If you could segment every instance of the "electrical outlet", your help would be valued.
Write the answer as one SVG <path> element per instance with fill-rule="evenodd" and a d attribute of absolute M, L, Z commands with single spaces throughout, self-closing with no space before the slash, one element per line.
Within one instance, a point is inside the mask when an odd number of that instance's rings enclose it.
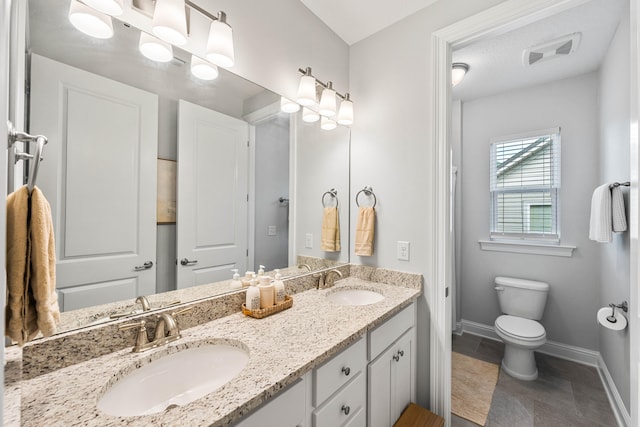
<path fill-rule="evenodd" d="M 397 244 L 397 258 L 400 260 L 409 261 L 410 255 L 410 243 L 407 241 L 398 241 Z"/>
<path fill-rule="evenodd" d="M 277 233 L 277 229 L 276 225 L 269 225 L 268 228 L 268 236 L 275 236 Z"/>
<path fill-rule="evenodd" d="M 311 233 L 306 233 L 305 238 L 305 248 L 313 249 L 313 234 Z"/>

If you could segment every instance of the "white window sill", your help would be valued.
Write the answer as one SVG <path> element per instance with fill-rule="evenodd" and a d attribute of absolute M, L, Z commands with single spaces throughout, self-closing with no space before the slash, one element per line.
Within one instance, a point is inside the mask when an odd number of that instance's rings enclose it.
<path fill-rule="evenodd" d="M 568 257 L 572 257 L 573 252 L 576 247 L 574 246 L 536 243 L 528 242 L 501 241 L 491 240 L 493 241 L 482 240 L 478 240 L 479 243 L 482 250 L 504 252 L 542 255 Z"/>

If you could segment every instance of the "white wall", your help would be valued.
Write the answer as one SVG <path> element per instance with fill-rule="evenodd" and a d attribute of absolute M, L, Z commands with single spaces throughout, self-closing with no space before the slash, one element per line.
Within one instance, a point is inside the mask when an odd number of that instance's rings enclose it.
<path fill-rule="evenodd" d="M 350 79 L 355 108 L 355 122 L 352 128 L 351 195 L 352 205 L 355 193 L 367 185 L 372 186 L 377 198 L 377 222 L 373 257 L 357 257 L 353 253 L 354 232 L 357 210 L 351 209 L 351 262 L 358 264 L 376 265 L 425 274 L 431 270 L 431 219 L 429 214 L 431 205 L 429 159 L 430 146 L 433 142 L 431 120 L 433 86 L 431 76 L 431 34 L 435 31 L 501 2 L 497 0 L 442 0 L 350 47 Z M 429 312 L 425 295 L 418 303 L 418 403 L 429 407 Z M 399 240 L 411 242 L 410 261 L 396 260 L 396 244 Z M 425 282 L 426 287 L 433 285 Z"/>
<path fill-rule="evenodd" d="M 629 25 L 628 11 L 620 24 L 601 67 L 600 72 L 599 97 L 600 103 L 600 136 L 599 140 L 600 182 L 628 181 L 630 176 L 630 165 L 629 161 L 630 147 L 629 51 Z M 604 307 L 613 302 L 617 304 L 630 299 L 630 237 L 628 231 L 624 233 L 614 233 L 613 243 L 599 245 L 601 262 L 599 304 Z M 599 326 L 598 333 L 600 352 L 628 411 L 630 411 L 630 389 L 629 366 L 630 342 L 628 329 L 621 332 L 611 332 Z M 629 206 L 628 187 L 624 190 L 626 206 Z"/>
<path fill-rule="evenodd" d="M 461 280 L 462 318 L 490 326 L 500 314 L 494 283 L 495 276 L 507 276 L 549 282 L 550 290 L 542 322 L 549 340 L 593 350 L 598 348 L 594 317 L 598 306 L 599 246 L 588 239 L 591 192 L 598 184 L 598 144 L 597 73 L 589 74 L 463 103 L 463 125 L 462 162 L 464 166 L 462 182 L 462 263 Z M 479 248 L 478 240 L 487 240 L 489 236 L 490 212 L 489 185 L 489 147 L 491 138 L 548 128 L 561 126 L 561 169 L 560 216 L 561 244 L 577 246 L 572 258 L 484 251 Z"/>

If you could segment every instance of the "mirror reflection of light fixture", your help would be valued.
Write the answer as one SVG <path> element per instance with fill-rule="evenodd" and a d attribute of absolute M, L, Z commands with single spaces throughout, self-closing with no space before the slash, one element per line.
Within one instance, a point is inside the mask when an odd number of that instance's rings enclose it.
<path fill-rule="evenodd" d="M 305 106 L 310 106 L 316 104 L 316 80 L 311 74 L 311 68 L 307 67 L 305 71 L 304 69 L 303 75 L 300 80 L 297 95 L 297 101 L 300 105 Z"/>
<path fill-rule="evenodd" d="M 452 73 L 451 78 L 452 86 L 455 86 L 461 82 L 464 78 L 469 69 L 468 64 L 464 63 L 452 63 Z"/>
<path fill-rule="evenodd" d="M 280 108 L 281 106 L 281 111 L 288 113 L 293 113 L 299 111 L 300 107 L 300 105 L 294 102 L 287 98 L 283 97 L 281 97 Z"/>
<path fill-rule="evenodd" d="M 350 98 L 349 93 L 346 93 L 343 101 L 341 101 L 339 109 L 338 114 L 337 120 L 338 124 L 349 126 L 353 124 L 354 117 L 353 112 L 353 104 Z"/>
<path fill-rule="evenodd" d="M 332 82 L 330 81 L 326 83 L 326 87 L 322 92 L 320 103 L 319 112 L 322 115 L 328 117 L 333 117 L 336 113 L 336 93 L 333 89 Z"/>
<path fill-rule="evenodd" d="M 99 12 L 84 4 L 76 0 L 71 0 L 68 17 L 73 26 L 80 31 L 90 36 L 101 39 L 107 39 L 112 37 L 114 33 L 111 17 Z"/>
<path fill-rule="evenodd" d="M 173 56 L 173 50 L 171 45 L 151 35 L 141 31 L 139 43 L 139 49 L 142 54 L 149 59 L 159 62 L 168 62 L 172 60 Z"/>
<path fill-rule="evenodd" d="M 320 118 L 320 114 L 306 107 L 303 107 L 302 116 L 303 121 L 310 123 L 317 122 Z"/>
<path fill-rule="evenodd" d="M 321 129 L 326 130 L 331 130 L 336 129 L 337 125 L 337 123 L 333 120 L 327 117 L 323 116 L 321 118 Z"/>
<path fill-rule="evenodd" d="M 212 80 L 216 79 L 219 75 L 219 71 L 217 66 L 197 56 L 193 55 L 191 57 L 191 73 L 196 77 L 202 80 Z"/>
<path fill-rule="evenodd" d="M 153 34 L 162 40 L 177 46 L 185 45 L 187 41 L 187 26 L 185 4 L 184 0 L 156 0 L 156 3 L 152 21 L 152 30 Z"/>
<path fill-rule="evenodd" d="M 234 54 L 233 35 L 232 28 L 226 23 L 226 14 L 220 10 L 216 19 L 212 21 L 210 28 L 206 51 L 206 58 L 213 63 L 222 67 L 228 68 L 234 66 Z"/>
<path fill-rule="evenodd" d="M 87 5 L 103 13 L 113 16 L 120 16 L 123 12 L 123 0 L 84 0 L 83 2 Z"/>

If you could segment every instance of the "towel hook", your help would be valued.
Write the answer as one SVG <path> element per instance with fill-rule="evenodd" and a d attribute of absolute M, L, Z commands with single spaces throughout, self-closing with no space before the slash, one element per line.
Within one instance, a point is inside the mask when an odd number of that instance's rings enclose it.
<path fill-rule="evenodd" d="M 370 186 L 365 186 L 364 188 L 357 193 L 355 198 L 357 206 L 360 207 L 360 205 L 358 199 L 359 195 L 364 192 L 366 196 L 373 197 L 374 201 L 373 200 L 373 204 L 371 207 L 375 208 L 377 201 L 375 194 Z"/>
<path fill-rule="evenodd" d="M 29 191 L 33 190 L 36 181 L 40 163 L 42 159 L 42 153 L 44 146 L 48 141 L 46 137 L 42 135 L 31 135 L 24 132 L 16 131 L 11 121 L 7 121 L 8 141 L 8 147 L 14 149 L 14 155 L 15 159 L 14 164 L 21 160 L 32 160 L 34 161 L 33 165 L 30 164 L 28 180 L 27 186 Z M 15 144 L 17 142 L 25 142 L 29 143 L 36 142 L 36 147 L 35 154 L 30 154 L 27 152 L 19 152 Z"/>
<path fill-rule="evenodd" d="M 338 206 L 339 202 L 337 196 L 337 191 L 335 188 L 331 188 L 331 189 L 325 192 L 322 197 L 322 203 L 323 207 L 327 207 L 326 203 L 325 202 L 325 196 L 329 195 L 331 198 L 335 199 L 336 203 L 336 209 Z"/>
<path fill-rule="evenodd" d="M 626 182 L 621 183 L 619 182 L 615 182 L 609 185 L 609 188 L 612 189 L 616 187 L 623 186 L 630 186 L 630 182 L 628 181 Z"/>

